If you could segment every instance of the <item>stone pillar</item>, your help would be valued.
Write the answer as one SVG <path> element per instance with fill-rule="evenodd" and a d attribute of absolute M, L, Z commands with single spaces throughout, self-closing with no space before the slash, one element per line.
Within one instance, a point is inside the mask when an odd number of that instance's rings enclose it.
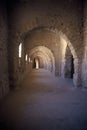
<path fill-rule="evenodd" d="M 83 35 L 84 49 L 83 59 L 82 68 L 82 86 L 86 88 L 87 88 L 87 0 L 85 0 L 84 3 L 84 12 L 83 25 L 84 25 L 83 28 L 84 26 L 83 31 Z"/>
<path fill-rule="evenodd" d="M 82 67 L 81 63 L 82 63 L 79 59 L 79 62 L 77 58 L 75 58 L 74 61 L 74 69 L 73 82 L 76 87 L 81 87 L 81 81 L 82 83 L 81 74 L 81 65 Z"/>

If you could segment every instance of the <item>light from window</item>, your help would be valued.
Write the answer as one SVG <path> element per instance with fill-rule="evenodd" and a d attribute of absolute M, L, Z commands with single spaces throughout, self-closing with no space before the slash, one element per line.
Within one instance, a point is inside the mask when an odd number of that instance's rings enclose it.
<path fill-rule="evenodd" d="M 19 48 L 19 58 L 23 57 L 22 56 L 22 43 L 20 43 Z"/>
<path fill-rule="evenodd" d="M 26 53 L 25 60 L 26 62 L 28 59 L 28 55 Z"/>

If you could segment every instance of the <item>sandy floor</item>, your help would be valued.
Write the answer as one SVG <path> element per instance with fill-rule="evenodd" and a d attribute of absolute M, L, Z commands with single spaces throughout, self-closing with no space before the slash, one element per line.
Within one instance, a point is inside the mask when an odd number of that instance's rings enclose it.
<path fill-rule="evenodd" d="M 50 73 L 45 70 L 33 70 L 33 72 L 25 78 L 20 87 L 13 92 L 12 92 L 0 102 L 0 130 L 87 130 L 87 90 L 83 90 L 78 88 L 75 88 L 72 83 L 72 80 L 64 80 L 60 78 L 59 79 L 54 77 Z"/>

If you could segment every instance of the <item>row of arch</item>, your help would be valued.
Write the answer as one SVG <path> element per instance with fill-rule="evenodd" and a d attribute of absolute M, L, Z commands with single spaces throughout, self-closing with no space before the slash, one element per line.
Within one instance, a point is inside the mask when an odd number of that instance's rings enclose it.
<path fill-rule="evenodd" d="M 61 68 L 61 74 L 60 76 L 64 78 L 66 77 L 67 78 L 73 78 L 73 82 L 75 86 L 79 86 L 81 81 L 79 81 L 80 74 L 79 69 L 79 61 L 77 55 L 73 46 L 69 40 L 66 36 L 66 35 L 61 32 L 61 30 L 59 33 L 57 29 L 48 28 L 44 27 L 45 28 L 38 28 L 41 29 L 42 29 L 50 31 L 53 33 L 55 33 L 55 35 L 59 35 L 60 39 L 60 43 L 62 48 L 61 47 L 62 51 Z M 28 58 L 30 58 L 31 59 L 33 68 L 43 68 L 47 69 L 53 73 L 54 74 L 55 74 L 56 68 L 56 63 L 55 59 L 56 60 L 54 55 L 50 48 L 47 47 L 43 45 L 38 45 L 40 46 L 36 46 L 30 49 L 27 49 L 26 54 L 28 54 Z M 24 37 L 23 35 L 24 40 L 23 43 L 24 43 L 26 38 L 29 33 L 26 33 L 28 34 Z M 36 30 L 37 30 L 39 29 L 37 28 L 29 32 L 32 32 Z"/>
<path fill-rule="evenodd" d="M 30 49 L 29 55 L 34 62 L 35 59 L 38 63 L 39 60 L 39 67 L 42 67 L 49 70 L 49 71 L 54 72 L 55 70 L 55 60 L 53 55 L 51 51 L 49 51 L 51 50 L 46 47 L 42 46 L 37 46 L 39 47 L 36 47 L 31 50 Z"/>

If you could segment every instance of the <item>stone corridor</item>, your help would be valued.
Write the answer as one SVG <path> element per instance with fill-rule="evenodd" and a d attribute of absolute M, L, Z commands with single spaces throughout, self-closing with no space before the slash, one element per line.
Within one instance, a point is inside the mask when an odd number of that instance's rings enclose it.
<path fill-rule="evenodd" d="M 87 0 L 0 0 L 0 130 L 87 130 Z"/>
<path fill-rule="evenodd" d="M 0 130 L 87 130 L 87 92 L 86 90 L 74 87 L 74 86 L 71 79 L 67 79 L 67 80 L 61 78 L 57 78 L 52 75 L 53 74 L 48 71 L 43 69 L 33 69 L 31 73 L 27 75 L 25 79 L 21 82 L 21 85 L 16 87 L 15 90 L 10 92 L 10 94 L 3 98 L 0 103 Z"/>

